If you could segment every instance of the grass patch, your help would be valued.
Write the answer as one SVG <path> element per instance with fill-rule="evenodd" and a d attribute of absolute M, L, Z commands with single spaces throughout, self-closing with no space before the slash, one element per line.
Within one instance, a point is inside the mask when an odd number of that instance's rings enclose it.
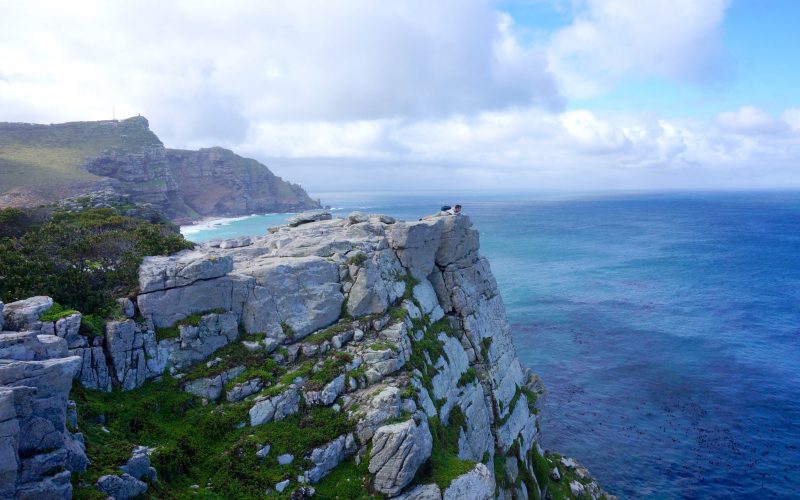
<path fill-rule="evenodd" d="M 395 322 L 399 322 L 404 321 L 407 315 L 407 311 L 401 307 L 394 307 L 389 310 L 389 315 L 391 319 Z"/>
<path fill-rule="evenodd" d="M 488 361 L 489 357 L 488 358 L 489 350 L 489 349 L 492 343 L 493 338 L 491 337 L 487 337 L 481 340 L 481 354 L 484 361 Z"/>
<path fill-rule="evenodd" d="M 367 259 L 367 254 L 360 252 L 355 255 L 349 258 L 347 262 L 350 265 L 354 265 L 358 267 L 363 266 Z"/>
<path fill-rule="evenodd" d="M 362 460 L 360 465 L 356 465 L 354 460 L 350 459 L 340 464 L 318 483 L 314 487 L 316 488 L 315 499 L 326 500 L 368 500 L 386 498 L 382 495 L 370 492 L 369 485 L 368 460 Z"/>
<path fill-rule="evenodd" d="M 397 353 L 398 349 L 396 344 L 386 341 L 377 341 L 370 345 L 369 348 L 374 351 L 391 350 Z"/>
<path fill-rule="evenodd" d="M 350 326 L 348 322 L 339 322 L 323 330 L 310 335 L 302 340 L 303 342 L 320 345 L 327 341 L 331 340 L 335 336 L 348 330 Z"/>
<path fill-rule="evenodd" d="M 304 386 L 305 389 L 315 391 L 320 390 L 340 374 L 343 367 L 353 360 L 353 356 L 349 353 L 337 352 L 325 359 L 320 368 L 309 377 Z"/>
<path fill-rule="evenodd" d="M 285 321 L 280 323 L 281 328 L 285 336 L 290 339 L 294 339 L 295 337 L 295 332 L 291 326 L 286 323 Z"/>
<path fill-rule="evenodd" d="M 65 317 L 78 313 L 78 311 L 62 306 L 55 301 L 52 306 L 40 316 L 40 321 L 47 322 L 55 322 Z"/>
<path fill-rule="evenodd" d="M 469 384 L 474 382 L 478 379 L 478 375 L 475 369 L 470 367 L 460 376 L 457 386 L 459 387 L 463 387 Z"/>
<path fill-rule="evenodd" d="M 460 407 L 456 406 L 450 411 L 448 426 L 443 426 L 437 417 L 430 417 L 428 421 L 433 439 L 433 446 L 430 460 L 421 467 L 415 480 L 419 484 L 434 482 L 443 490 L 449 486 L 453 479 L 472 470 L 478 462 L 458 459 L 458 442 L 460 430 L 466 426 L 465 419 Z"/>
<path fill-rule="evenodd" d="M 509 420 L 515 409 L 517 403 L 522 395 L 522 391 L 519 385 L 516 389 L 515 393 L 510 402 L 509 401 L 508 411 L 506 415 L 498 421 L 498 427 L 502 426 Z"/>

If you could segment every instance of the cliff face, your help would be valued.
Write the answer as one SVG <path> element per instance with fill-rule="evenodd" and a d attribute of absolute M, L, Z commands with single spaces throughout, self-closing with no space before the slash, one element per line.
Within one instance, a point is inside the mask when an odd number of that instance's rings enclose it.
<path fill-rule="evenodd" d="M 187 151 L 167 149 L 151 131 L 145 117 L 136 117 L 119 121 L 81 122 L 52 125 L 0 123 L 0 206 L 26 206 L 42 204 L 95 191 L 113 189 L 117 194 L 129 196 L 134 203 L 152 203 L 175 221 L 184 222 L 204 216 L 230 216 L 269 212 L 301 210 L 320 206 L 300 187 L 282 180 L 257 161 L 243 158 L 228 150 L 215 148 Z"/>
<path fill-rule="evenodd" d="M 537 378 L 519 363 L 499 293 L 488 262 L 479 253 L 479 237 L 467 217 L 456 216 L 411 223 L 397 222 L 389 217 L 353 213 L 348 217 L 272 229 L 268 235 L 209 243 L 171 257 L 147 257 L 140 267 L 140 293 L 133 300 L 121 299 L 121 313 L 130 318 L 107 322 L 104 337 L 86 339 L 65 324 L 29 321 L 27 328 L 52 333 L 69 347 L 68 359 L 81 360 L 74 378 L 86 388 L 109 392 L 114 386 L 133 395 L 159 387 L 185 391 L 204 400 L 204 410 L 214 422 L 214 435 L 171 438 L 198 440 L 216 451 L 209 457 L 194 452 L 182 458 L 182 475 L 208 477 L 205 493 L 224 497 L 266 493 L 345 498 L 365 497 L 367 493 L 409 499 L 462 499 L 606 496 L 576 462 L 548 455 L 540 448 L 536 401 L 544 392 Z M 148 487 L 144 472 L 137 477 L 126 474 L 99 477 L 97 488 L 124 499 L 123 483 L 139 493 Z M 90 432 L 96 422 L 81 420 L 95 440 L 88 443 L 88 458 L 105 459 L 92 451 L 114 436 L 115 424 L 129 430 L 130 422 L 110 422 L 103 418 L 112 435 Z M 157 469 L 173 465 L 175 446 L 161 442 L 153 457 Z M 186 493 L 186 483 L 170 475 L 160 492 L 175 495 Z M 155 411 L 137 417 L 137 427 L 158 429 Z M 134 445 L 153 446 L 159 440 L 145 431 L 127 451 L 137 457 Z M 198 424 L 178 412 L 169 414 L 170 421 L 204 429 Z M 89 467 L 102 469 L 114 464 L 96 463 Z M 227 427 L 218 420 L 229 414 Z"/>

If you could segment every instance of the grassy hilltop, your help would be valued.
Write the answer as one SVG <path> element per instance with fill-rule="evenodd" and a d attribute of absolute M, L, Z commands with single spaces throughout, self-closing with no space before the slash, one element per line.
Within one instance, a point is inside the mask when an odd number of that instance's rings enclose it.
<path fill-rule="evenodd" d="M 99 181 L 104 178 L 92 174 L 82 167 L 84 161 L 108 149 L 124 151 L 134 151 L 148 145 L 162 145 L 157 136 L 148 129 L 146 119 L 136 117 L 120 121 L 73 122 L 53 125 L 14 123 L 0 123 L 0 193 L 16 188 L 36 188 L 61 185 L 66 183 Z"/>

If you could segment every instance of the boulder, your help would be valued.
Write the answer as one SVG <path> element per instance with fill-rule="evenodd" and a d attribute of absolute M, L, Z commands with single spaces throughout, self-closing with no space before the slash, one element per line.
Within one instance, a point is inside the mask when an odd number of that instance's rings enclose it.
<path fill-rule="evenodd" d="M 97 488 L 104 493 L 117 500 L 129 500 L 144 494 L 147 490 L 147 484 L 136 478 L 128 474 L 120 475 L 104 475 L 99 478 L 96 483 Z"/>
<path fill-rule="evenodd" d="M 390 496 L 395 495 L 411 482 L 418 469 L 430 456 L 432 448 L 432 438 L 426 419 L 418 425 L 412 418 L 404 422 L 380 427 L 372 438 L 372 447 L 368 469 L 370 473 L 374 474 L 374 486 L 376 490 Z"/>
<path fill-rule="evenodd" d="M 65 340 L 69 349 L 88 346 L 87 338 L 79 333 L 82 317 L 81 313 L 76 313 L 59 319 L 55 323 L 55 335 L 65 339 Z"/>
<path fill-rule="evenodd" d="M 295 387 L 291 387 L 286 391 L 273 397 L 258 399 L 249 411 L 250 425 L 255 426 L 260 425 L 275 420 L 281 420 L 290 415 L 296 413 L 299 409 L 300 396 L 298 391 Z"/>
<path fill-rule="evenodd" d="M 357 446 L 355 440 L 353 433 L 341 436 L 336 439 L 324 445 L 314 449 L 310 454 L 309 459 L 314 465 L 311 470 L 306 471 L 304 475 L 307 481 L 314 483 L 318 481 L 332 470 L 348 456 L 356 451 Z"/>
<path fill-rule="evenodd" d="M 417 486 L 409 491 L 394 498 L 397 500 L 441 500 L 442 497 L 440 488 L 435 484 L 426 484 Z"/>
<path fill-rule="evenodd" d="M 22 300 L 5 304 L 2 312 L 4 320 L 4 328 L 13 331 L 36 330 L 40 329 L 41 325 L 39 321 L 40 316 L 53 306 L 53 299 L 46 296 L 35 296 Z"/>
<path fill-rule="evenodd" d="M 146 480 L 152 483 L 157 482 L 157 474 L 155 468 L 151 467 L 150 454 L 153 450 L 144 446 L 137 446 L 133 451 L 131 457 L 126 464 L 120 467 L 123 472 L 139 480 Z"/>
<path fill-rule="evenodd" d="M 337 397 L 342 394 L 345 388 L 345 375 L 341 374 L 328 383 L 321 391 L 314 391 L 304 392 L 304 397 L 307 404 L 328 406 L 334 403 Z"/>
<path fill-rule="evenodd" d="M 332 218 L 331 213 L 323 210 L 310 210 L 312 211 L 307 211 L 296 214 L 287 218 L 287 224 L 291 227 L 295 227 L 300 225 L 318 221 L 329 220 Z"/>
<path fill-rule="evenodd" d="M 184 390 L 189 393 L 199 397 L 214 401 L 220 398 L 225 384 L 232 379 L 244 372 L 245 368 L 240 366 L 232 368 L 214 376 L 196 379 L 188 382 L 184 385 Z"/>
<path fill-rule="evenodd" d="M 442 223 L 440 219 L 407 223 L 395 224 L 388 233 L 390 246 L 395 249 L 398 257 L 402 263 L 409 271 L 413 277 L 419 280 L 425 279 L 433 269 L 436 253 L 439 246 L 442 232 Z"/>
<path fill-rule="evenodd" d="M 370 314 L 384 313 L 391 304 L 405 293 L 405 282 L 402 277 L 407 273 L 393 251 L 387 249 L 375 252 L 369 256 L 358 270 L 354 283 L 349 293 L 347 305 L 348 313 L 354 317 L 358 317 Z"/>
<path fill-rule="evenodd" d="M 474 500 L 489 500 L 494 498 L 495 486 L 495 480 L 490 470 L 482 463 L 478 463 L 472 470 L 454 479 L 449 486 L 443 493 L 443 500 L 461 500 L 467 498 Z"/>

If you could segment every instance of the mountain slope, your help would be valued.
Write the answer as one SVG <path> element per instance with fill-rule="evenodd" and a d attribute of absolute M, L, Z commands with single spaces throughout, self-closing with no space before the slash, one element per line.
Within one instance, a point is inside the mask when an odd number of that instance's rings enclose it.
<path fill-rule="evenodd" d="M 190 151 L 167 149 L 150 129 L 147 120 L 141 116 L 119 121 L 77 122 L 51 125 L 0 123 L 0 206 L 33 206 L 99 190 L 111 190 L 130 197 L 133 202 L 154 204 L 174 220 L 181 222 L 207 216 L 231 216 L 258 213 L 299 210 L 318 207 L 319 203 L 311 199 L 300 186 L 282 180 L 257 161 L 240 157 L 231 151 L 220 148 L 212 148 Z"/>

